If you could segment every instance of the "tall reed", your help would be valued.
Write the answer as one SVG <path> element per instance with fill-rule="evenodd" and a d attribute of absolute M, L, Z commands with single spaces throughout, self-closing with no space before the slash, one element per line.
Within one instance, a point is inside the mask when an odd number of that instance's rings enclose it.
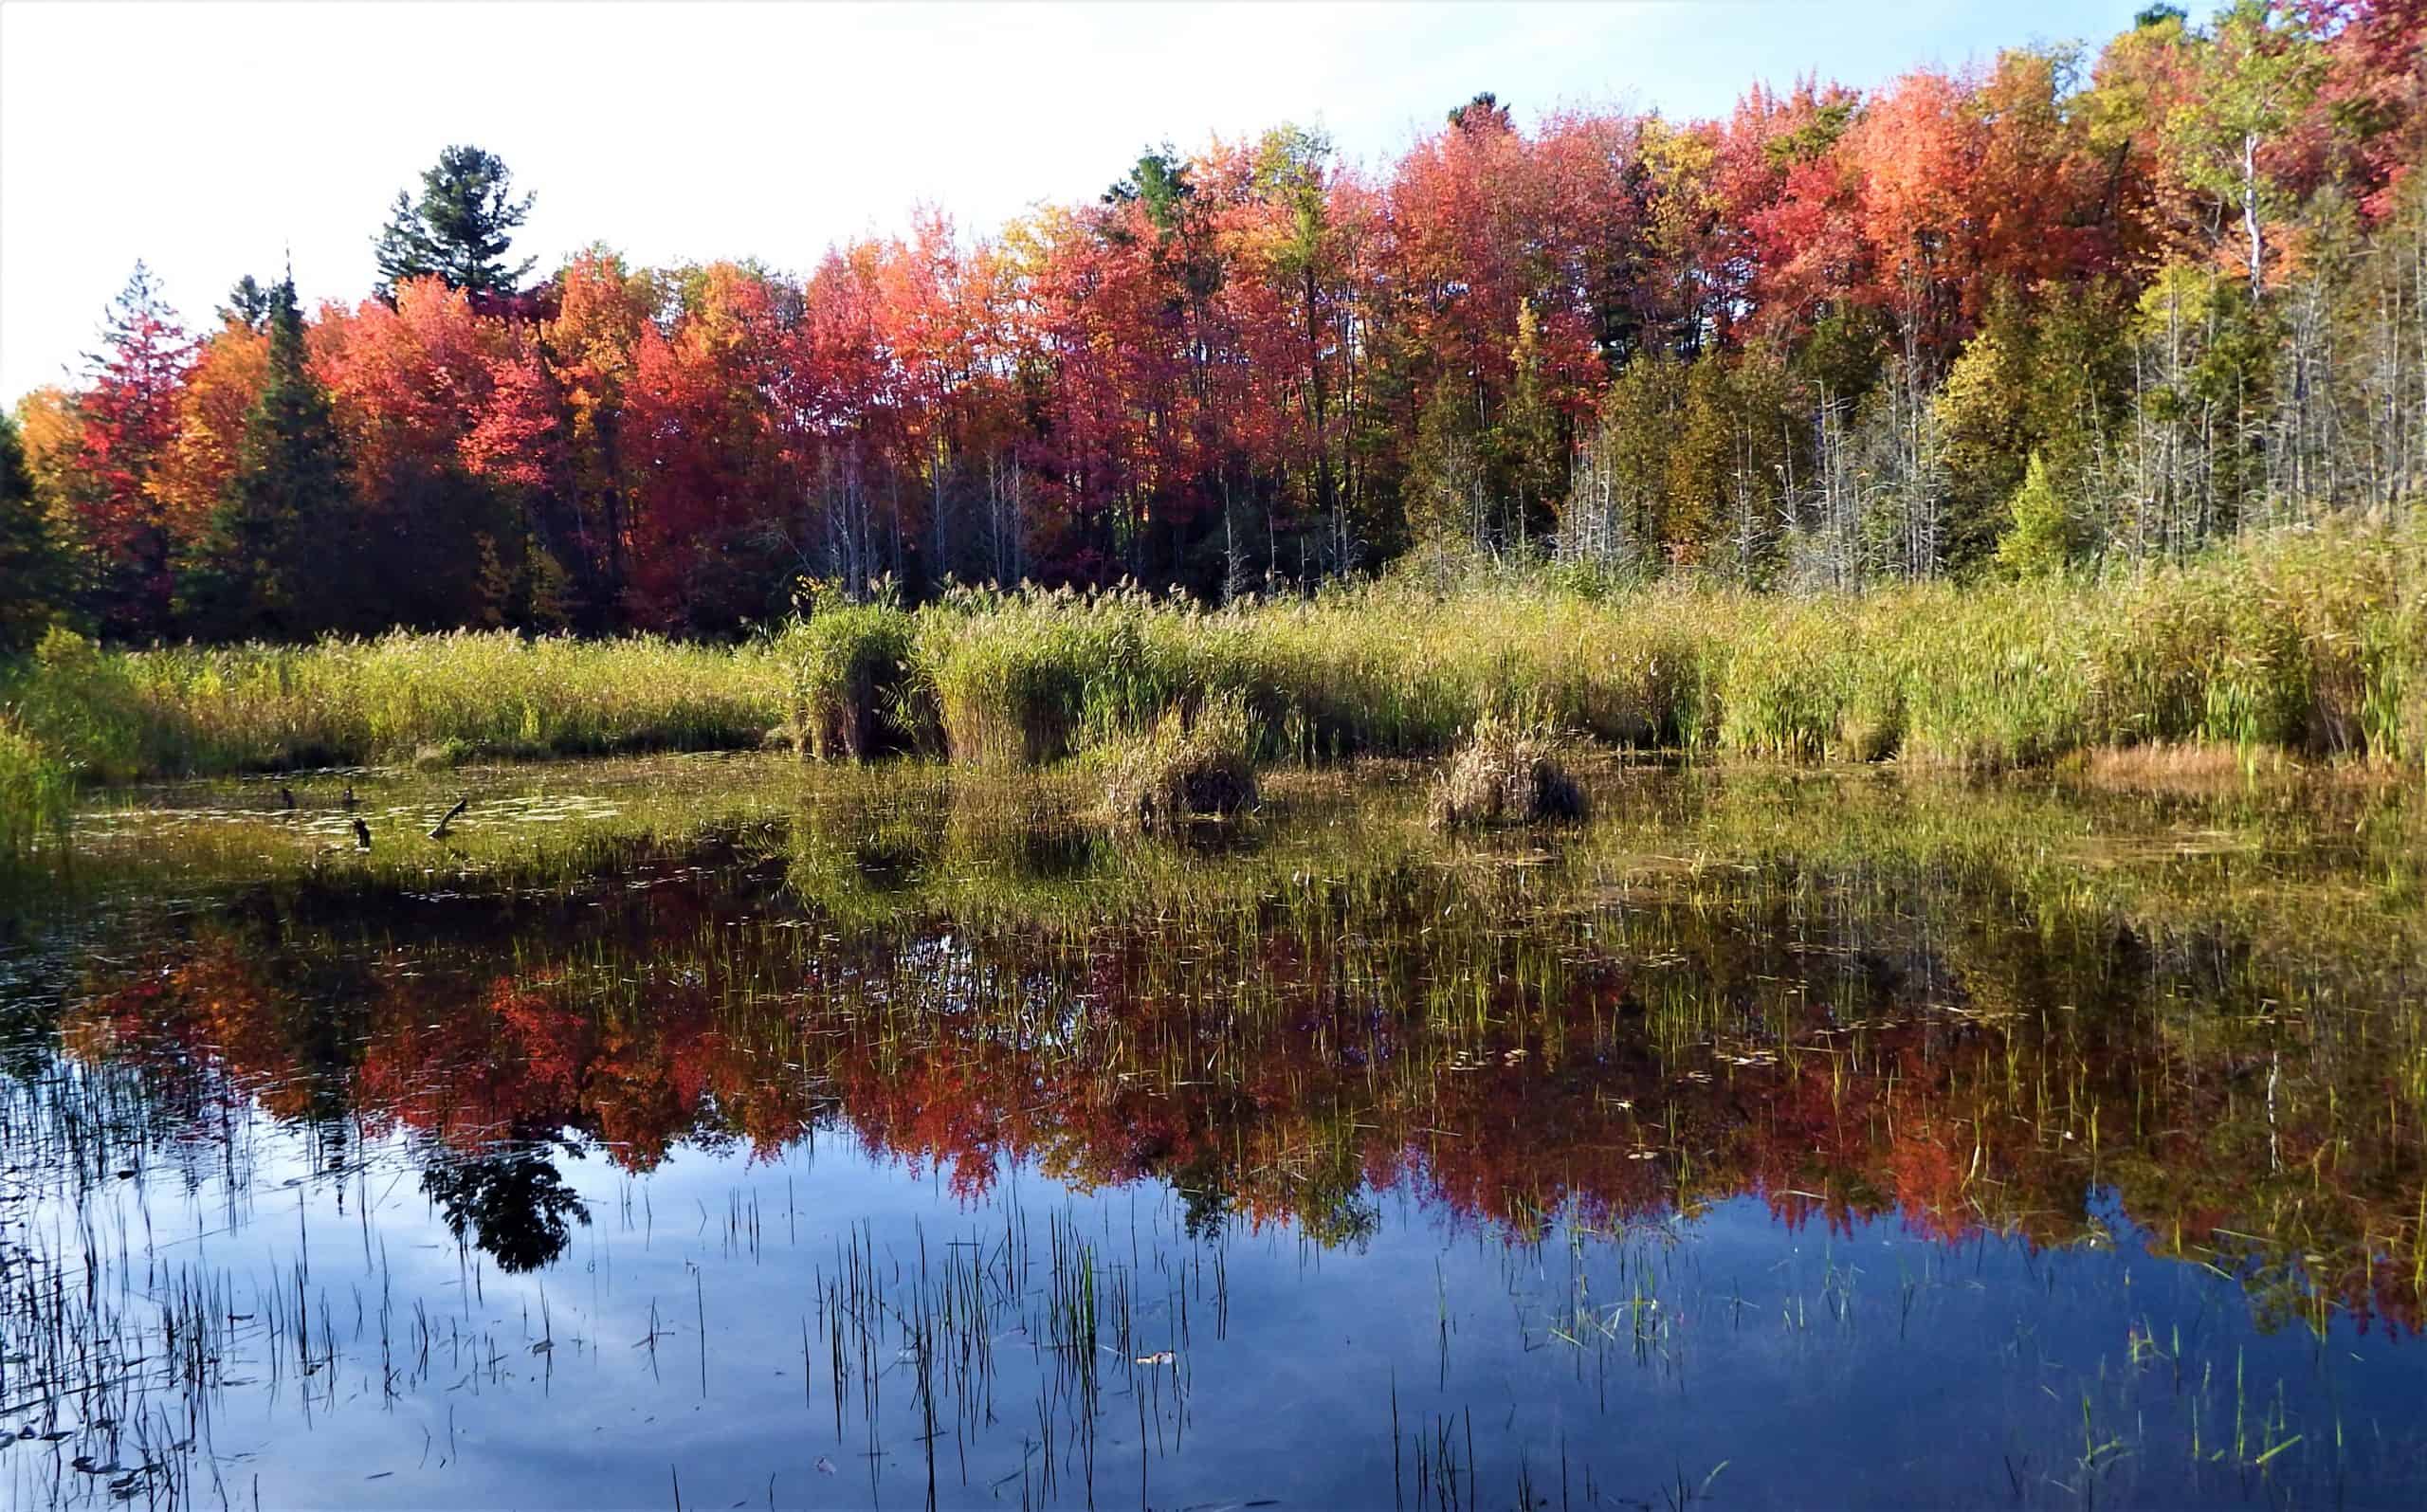
<path fill-rule="evenodd" d="M 2037 763 L 2086 750 L 2190 741 L 2427 766 L 2427 526 L 2345 520 L 2248 539 L 2187 565 L 2027 583 L 1915 584 L 1852 597 L 1795 598 L 1672 581 L 1599 595 L 1551 576 L 1502 573 L 1469 580 L 1412 574 L 1305 596 L 1211 610 L 1135 592 L 959 591 L 918 611 L 867 605 L 822 611 L 768 641 L 721 649 L 642 637 L 593 643 L 483 632 L 119 653 L 55 632 L 30 657 L 0 666 L 0 698 L 21 734 L 79 775 L 104 780 L 440 756 L 527 756 L 750 745 L 787 722 L 810 750 L 849 758 L 890 749 L 942 750 L 962 765 L 1035 766 L 1150 730 L 1166 710 L 1224 697 L 1246 711 L 1259 760 L 1440 754 L 1487 715 L 1514 715 L 1609 743 L 1787 757 L 1909 760 L 1980 768 Z"/>

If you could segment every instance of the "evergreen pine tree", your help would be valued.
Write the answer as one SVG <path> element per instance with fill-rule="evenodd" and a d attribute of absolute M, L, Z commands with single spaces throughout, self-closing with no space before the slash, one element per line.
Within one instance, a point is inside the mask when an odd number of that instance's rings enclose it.
<path fill-rule="evenodd" d="M 23 649 L 34 643 L 60 613 L 67 595 L 67 560 L 38 501 L 16 424 L 11 416 L 0 411 L 0 654 Z"/>
<path fill-rule="evenodd" d="M 2026 578 L 2052 574 L 2065 568 L 2073 553 L 2075 531 L 2064 501 L 2052 481 L 2042 456 L 2035 450 L 2029 457 L 2025 479 L 2010 500 L 2011 524 L 1998 543 L 1996 556 L 1998 566 L 2010 575 Z"/>
<path fill-rule="evenodd" d="M 409 190 L 399 191 L 389 222 L 374 244 L 382 294 L 391 294 L 398 282 L 435 274 L 452 287 L 479 296 L 509 296 L 536 264 L 532 258 L 509 267 L 503 260 L 512 244 L 511 232 L 524 222 L 536 196 L 512 197 L 511 173 L 501 158 L 473 145 L 446 147 L 436 165 L 423 173 L 423 189 L 417 201 Z"/>
<path fill-rule="evenodd" d="M 306 366 L 301 318 L 291 276 L 269 291 L 269 378 L 247 418 L 235 470 L 189 574 L 188 628 L 212 638 L 298 638 L 339 623 L 352 554 L 341 546 L 348 511 L 341 448 L 327 393 Z"/>

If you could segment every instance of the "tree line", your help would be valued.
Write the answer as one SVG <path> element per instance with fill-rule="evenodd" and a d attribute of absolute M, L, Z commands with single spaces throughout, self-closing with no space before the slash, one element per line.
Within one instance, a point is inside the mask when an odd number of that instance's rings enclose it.
<path fill-rule="evenodd" d="M 380 284 L 361 301 L 301 309 L 291 279 L 241 281 L 203 333 L 190 332 L 138 264 L 79 384 L 27 394 L 0 433 L 0 640 L 26 641 L 56 620 L 128 643 L 473 626 L 730 634 L 791 610 L 805 582 L 853 596 L 885 575 L 915 597 L 957 580 L 1171 584 L 1209 600 L 1291 590 L 1428 551 L 1548 556 L 1600 575 L 1703 573 L 1758 588 L 1811 589 L 2188 555 L 2223 537 L 2338 508 L 2402 509 L 2427 469 L 2427 197 L 2417 173 L 2427 119 L 2427 0 L 2239 0 L 2202 22 L 2157 5 L 2102 47 L 2017 47 L 1964 71 L 1915 70 L 1869 94 L 1814 79 L 1747 91 L 1725 119 L 1687 120 L 1613 108 L 1553 111 L 1529 129 L 1486 93 L 1378 168 L 1346 163 L 1321 134 L 1288 126 L 1191 153 L 1148 149 L 1094 202 L 1046 206 L 979 237 L 927 210 L 906 234 L 831 247 L 804 278 L 750 261 L 642 269 L 598 246 L 535 282 L 511 245 L 533 203 L 492 154 L 449 147 L 375 238 Z"/>

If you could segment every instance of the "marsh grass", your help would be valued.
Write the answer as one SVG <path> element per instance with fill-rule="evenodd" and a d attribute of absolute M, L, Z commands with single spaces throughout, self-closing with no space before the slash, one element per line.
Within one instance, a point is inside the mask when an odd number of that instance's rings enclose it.
<path fill-rule="evenodd" d="M 65 835 L 73 799 L 72 782 L 64 765 L 0 714 L 0 865 L 25 860 L 45 841 Z"/>
<path fill-rule="evenodd" d="M 822 610 L 794 624 L 776 640 L 776 653 L 792 670 L 793 729 L 800 750 L 822 759 L 865 759 L 885 751 L 906 752 L 932 748 L 931 715 L 925 713 L 912 671 L 917 624 L 912 615 L 890 604 L 861 604 Z"/>
<path fill-rule="evenodd" d="M 389 761 L 442 766 L 490 758 L 757 746 L 775 731 L 823 756 L 942 752 L 963 766 L 1030 768 L 1150 737 L 1165 710 L 1221 701 L 1244 711 L 1253 759 L 1310 764 L 1354 756 L 1438 757 L 1487 717 L 1524 710 L 1557 731 L 1609 744 L 1796 759 L 1887 760 L 1985 770 L 2048 765 L 2085 752 L 2159 747 L 2226 750 L 2248 767 L 2270 751 L 2427 771 L 2427 527 L 2347 520 L 2250 538 L 2185 566 L 2018 584 L 1913 584 L 1853 597 L 1794 598 L 1672 580 L 1597 597 L 1555 577 L 1501 572 L 1468 579 L 1414 573 L 1302 598 L 1204 609 L 1134 591 L 962 590 L 914 612 L 880 603 L 820 611 L 768 641 L 720 648 L 643 637 L 591 643 L 494 632 L 124 652 L 55 632 L 30 657 L 0 665 L 0 699 L 16 737 L 11 779 L 1 834 L 37 832 L 58 771 L 85 783 Z"/>
<path fill-rule="evenodd" d="M 89 780 L 115 781 L 403 760 L 427 748 L 466 757 L 589 755 L 658 749 L 693 750 L 754 745 L 784 717 L 785 683 L 779 662 L 765 646 L 718 649 L 642 636 L 597 643 L 483 631 L 324 641 L 311 646 L 179 647 L 139 651 L 105 650 L 68 633 L 53 632 L 28 660 L 0 667 L 0 705 L 11 706 L 20 729 Z"/>
<path fill-rule="evenodd" d="M 1255 725 L 1243 698 L 1235 694 L 1215 694 L 1192 710 L 1177 708 L 1165 712 L 1151 733 L 1108 751 L 1102 813 L 1115 825 L 1152 833 L 1168 831 L 1191 820 L 1234 815 L 1256 806 L 1257 791 L 1254 765 Z"/>
<path fill-rule="evenodd" d="M 1489 713 L 1478 720 L 1432 791 L 1428 815 L 1436 828 L 1486 828 L 1578 820 L 1588 817 L 1591 807 L 1585 792 L 1560 762 L 1557 738 L 1541 728 L 1508 717 Z"/>

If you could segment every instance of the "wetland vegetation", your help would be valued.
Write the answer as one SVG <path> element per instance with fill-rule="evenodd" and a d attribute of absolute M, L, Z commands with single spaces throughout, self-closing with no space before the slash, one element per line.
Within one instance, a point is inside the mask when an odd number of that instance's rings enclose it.
<path fill-rule="evenodd" d="M 845 602 L 731 648 L 636 638 L 596 642 L 471 632 L 271 646 L 104 650 L 64 631 L 0 669 L 0 842 L 21 850 L 62 814 L 65 783 L 281 770 L 324 764 L 755 747 L 772 739 L 830 758 L 922 752 L 994 768 L 1040 764 L 1125 741 L 1213 700 L 1233 707 L 1231 738 L 1264 761 L 1442 754 L 1487 715 L 1519 717 L 1607 744 L 1799 758 L 1882 759 L 1988 769 L 2047 764 L 2093 752 L 2195 744 L 2251 757 L 2276 753 L 2427 771 L 2427 542 L 2420 527 L 2345 521 L 2253 537 L 2187 566 L 2000 587 L 1919 585 L 1860 596 L 1779 597 L 1675 586 L 1599 591 L 1594 579 L 1472 569 L 1438 584 L 1413 573 L 1317 596 L 1214 609 L 1132 592 L 962 591 L 919 610 Z"/>
<path fill-rule="evenodd" d="M 1269 769 L 1252 814 L 1154 834 L 1105 818 L 1093 765 L 1035 772 L 713 754 L 455 769 L 354 768 L 106 792 L 15 875 L 0 986 L 7 1034 L 0 1242 L 9 1494 L 21 1502 L 515 1503 L 1650 1505 L 1835 1499 L 2041 1505 L 2408 1502 L 2426 1481 L 2427 830 L 2413 779 L 2276 770 L 1973 773 L 1583 754 L 1584 823 L 1484 833 L 1434 828 L 1423 762 Z"/>
<path fill-rule="evenodd" d="M 534 203 L 493 153 L 449 145 L 376 238 L 376 288 L 307 310 L 295 278 L 243 278 L 195 337 L 139 262 L 82 370 L 0 414 L 0 1489 L 9 1505 L 1511 1507 L 2427 1505 L 2427 5 L 2408 0 L 2235 0 L 2203 16 L 2151 4 L 2103 46 L 2016 46 L 1963 70 L 1748 90 L 1725 119 L 1473 97 L 1375 163 L 1305 128 L 1105 156 L 1107 191 L 964 234 L 941 212 L 831 248 L 803 276 L 760 260 L 645 267 L 593 243 L 541 277 L 507 255 Z M 145 77 L 115 52 L 36 77 Z M 215 184 L 253 145 L 179 170 Z"/>

